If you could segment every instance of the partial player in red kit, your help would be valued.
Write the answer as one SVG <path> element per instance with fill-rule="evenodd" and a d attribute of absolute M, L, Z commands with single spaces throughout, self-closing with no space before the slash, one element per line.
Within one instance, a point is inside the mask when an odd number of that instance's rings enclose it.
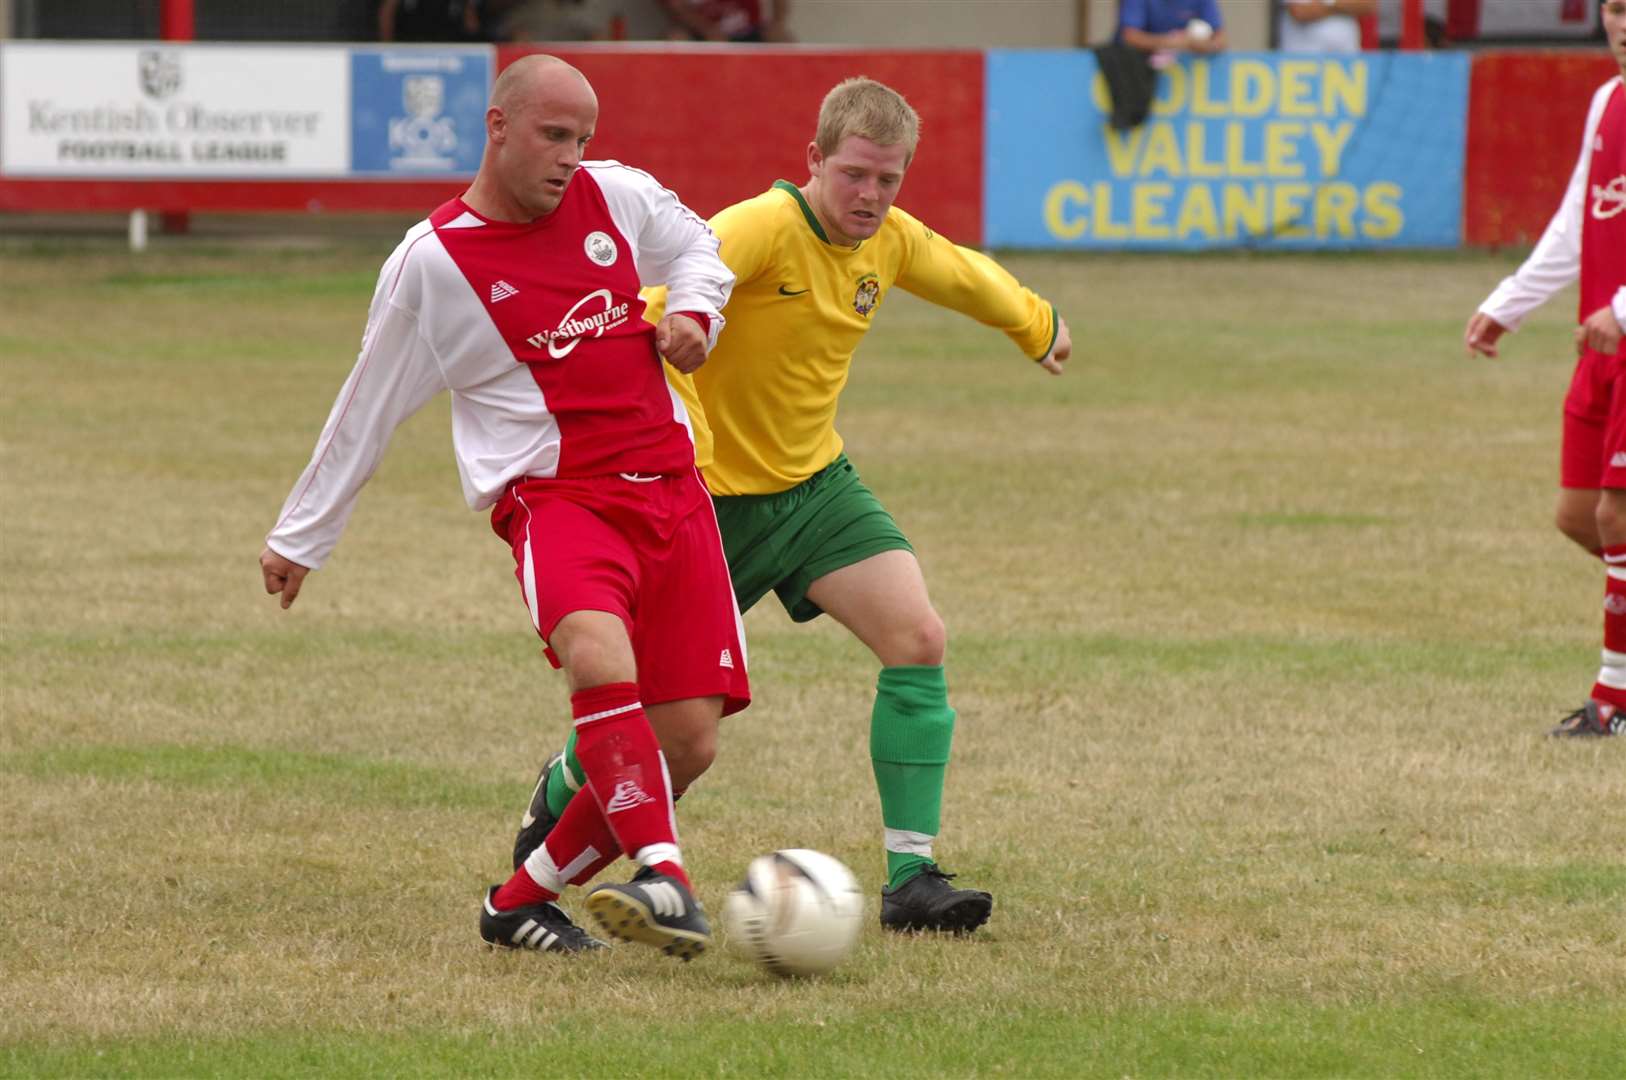
<path fill-rule="evenodd" d="M 698 368 L 715 342 L 733 280 L 709 227 L 648 175 L 620 164 L 581 160 L 597 120 L 597 99 L 584 76 L 556 58 L 532 55 L 506 68 L 493 85 L 484 158 L 470 189 L 409 230 L 379 276 L 359 357 L 260 557 L 265 588 L 291 606 L 308 572 L 324 563 L 396 426 L 444 389 L 452 396 L 452 436 L 466 498 L 474 509 L 492 508 L 492 527 L 510 545 L 531 623 L 568 677 L 579 753 L 590 789 L 506 883 L 488 890 L 480 920 L 481 936 L 495 945 L 568 953 L 602 947 L 554 903 L 566 885 L 585 883 L 623 851 L 643 868 L 632 883 L 595 888 L 585 905 L 608 932 L 689 959 L 709 943 L 709 928 L 683 867 L 667 765 L 650 726 L 708 729 L 749 702 L 743 638 L 712 507 L 697 474 L 689 417 L 665 380 L 661 357 L 683 372 Z M 670 314 L 653 327 L 642 319 L 641 286 L 659 283 L 671 290 Z"/>
<path fill-rule="evenodd" d="M 1602 20 L 1609 46 L 1622 72 L 1596 91 L 1586 121 L 1580 156 L 1561 205 L 1529 259 L 1493 292 L 1466 325 L 1465 344 L 1472 351 L 1495 357 L 1500 336 L 1516 328 L 1529 312 L 1579 277 L 1581 302 L 1574 344 L 1580 357 L 1565 401 L 1560 495 L 1555 517 L 1559 529 L 1587 551 L 1602 558 L 1607 572 L 1601 669 L 1586 702 L 1550 732 L 1556 736 L 1605 736 L 1626 733 L 1626 379 L 1626 356 L 1622 329 L 1626 324 L 1626 81 L 1626 0 L 1601 0 Z"/>

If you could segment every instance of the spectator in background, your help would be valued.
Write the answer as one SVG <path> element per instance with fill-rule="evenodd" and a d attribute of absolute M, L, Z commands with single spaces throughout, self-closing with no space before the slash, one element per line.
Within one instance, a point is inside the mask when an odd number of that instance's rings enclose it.
<path fill-rule="evenodd" d="M 378 39 L 385 42 L 460 42 L 478 39 L 480 30 L 479 0 L 380 0 L 377 10 Z"/>
<path fill-rule="evenodd" d="M 1378 0 L 1284 0 L 1278 22 L 1279 47 L 1283 52 L 1306 53 L 1355 53 L 1361 50 L 1361 19 L 1377 13 Z"/>
<path fill-rule="evenodd" d="M 1227 41 L 1217 0 L 1120 0 L 1119 22 L 1115 40 L 1154 56 L 1180 52 L 1211 54 L 1225 50 Z"/>
<path fill-rule="evenodd" d="M 484 32 L 491 40 L 510 42 L 560 42 L 610 40 L 612 13 L 604 0 L 486 0 L 481 6 Z"/>
<path fill-rule="evenodd" d="M 1450 12 L 1451 0 L 1423 0 L 1423 28 L 1426 48 L 1443 48 L 1449 46 L 1450 38 L 1447 32 L 1447 23 Z M 1398 45 L 1402 36 L 1403 6 L 1405 0 L 1378 0 L 1378 39 L 1387 47 Z M 1519 0 L 1527 3 L 1531 0 Z"/>
<path fill-rule="evenodd" d="M 788 42 L 793 40 L 788 27 L 789 0 L 658 0 L 674 23 L 670 37 L 674 40 L 691 40 L 717 42 Z"/>

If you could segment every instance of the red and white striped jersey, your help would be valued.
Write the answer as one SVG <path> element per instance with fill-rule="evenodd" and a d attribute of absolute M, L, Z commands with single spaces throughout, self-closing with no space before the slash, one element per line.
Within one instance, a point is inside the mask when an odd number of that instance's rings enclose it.
<path fill-rule="evenodd" d="M 383 267 L 374 294 L 360 354 L 327 419 L 310 462 L 292 490 L 266 543 L 276 552 L 302 566 L 318 568 L 332 551 L 365 481 L 373 474 L 396 427 L 444 389 L 452 394 L 452 437 L 465 497 L 474 510 L 490 506 L 516 477 L 578 477 L 622 473 L 677 474 L 694 468 L 694 449 L 686 409 L 668 385 L 638 293 L 641 286 L 666 283 L 672 297 L 668 309 L 709 315 L 709 347 L 715 344 L 734 279 L 707 224 L 647 174 L 612 161 L 581 163 L 556 210 L 526 225 L 491 221 L 454 198 L 411 229 Z"/>
<path fill-rule="evenodd" d="M 1589 109 L 1579 158 L 1560 206 L 1533 252 L 1515 273 L 1506 278 L 1478 309 L 1509 329 L 1516 329 L 1531 311 L 1580 277 L 1583 319 L 1602 306 L 1611 305 L 1617 319 L 1626 325 L 1626 216 L 1626 90 L 1619 75 L 1597 89 Z"/>
<path fill-rule="evenodd" d="M 1626 82 L 1617 79 L 1615 89 L 1608 97 L 1597 128 L 1592 137 L 1588 181 L 1584 199 L 1581 250 L 1580 291 L 1580 320 L 1603 307 L 1613 305 L 1617 320 L 1626 326 L 1626 234 Z"/>

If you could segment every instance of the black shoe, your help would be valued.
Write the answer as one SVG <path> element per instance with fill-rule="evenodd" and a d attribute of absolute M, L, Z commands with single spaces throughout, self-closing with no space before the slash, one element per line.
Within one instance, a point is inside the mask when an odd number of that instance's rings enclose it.
<path fill-rule="evenodd" d="M 604 931 L 619 939 L 657 946 L 666 953 L 687 961 L 702 953 L 710 942 L 711 932 L 702 908 L 683 884 L 667 874 L 640 874 L 635 880 L 624 884 L 606 884 L 593 889 L 586 898 L 586 906 Z"/>
<path fill-rule="evenodd" d="M 492 897 L 499 887 L 491 886 L 482 905 L 480 932 L 483 941 L 505 948 L 525 948 L 539 951 L 584 952 L 608 948 L 607 944 L 591 936 L 575 925 L 557 904 L 550 902 L 522 906 L 508 911 L 497 911 L 492 904 Z"/>
<path fill-rule="evenodd" d="M 542 768 L 516 838 L 513 853 L 513 867 L 516 871 L 534 850 L 543 843 L 558 819 L 549 812 L 546 795 L 547 781 L 555 765 L 562 762 L 564 754 L 561 750 L 549 758 Z"/>
<path fill-rule="evenodd" d="M 1617 709 L 1615 706 L 1590 698 L 1582 707 L 1569 714 L 1549 732 L 1549 737 L 1593 737 L 1626 734 L 1626 710 Z"/>
<path fill-rule="evenodd" d="M 935 863 L 927 863 L 920 871 L 895 889 L 882 889 L 881 923 L 884 928 L 899 931 L 916 931 L 929 930 L 962 933 L 973 931 L 989 919 L 993 899 L 988 892 L 954 888 L 948 883 L 955 875 L 943 872 Z"/>

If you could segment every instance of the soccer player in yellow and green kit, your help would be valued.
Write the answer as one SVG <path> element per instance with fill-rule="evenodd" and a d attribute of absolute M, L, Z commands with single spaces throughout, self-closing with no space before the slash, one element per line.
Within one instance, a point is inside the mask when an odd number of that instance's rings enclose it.
<path fill-rule="evenodd" d="M 881 665 L 870 723 L 870 752 L 882 810 L 889 882 L 882 894 L 881 923 L 891 929 L 969 932 L 988 920 L 993 898 L 985 891 L 954 888 L 932 857 L 955 718 L 944 676 L 945 633 L 908 540 L 847 459 L 833 422 L 856 348 L 894 285 L 1001 330 L 1046 371 L 1058 375 L 1071 350 L 1069 330 L 1054 308 L 982 254 L 953 244 L 893 204 L 918 141 L 918 115 L 897 92 L 867 78 L 843 81 L 826 96 L 807 156 L 810 178 L 801 188 L 781 179 L 767 192 L 723 210 L 710 222 L 736 280 L 718 345 L 689 388 L 678 375 L 672 381 L 691 401 L 699 463 L 715 504 L 739 607 L 743 613 L 771 590 L 796 622 L 829 613 L 874 652 Z M 568 748 L 545 766 L 516 844 L 516 861 L 542 840 L 581 779 Z M 710 766 L 718 734 L 714 723 L 658 733 L 678 793 Z M 645 317 L 659 319 L 661 298 L 656 296 Z"/>

